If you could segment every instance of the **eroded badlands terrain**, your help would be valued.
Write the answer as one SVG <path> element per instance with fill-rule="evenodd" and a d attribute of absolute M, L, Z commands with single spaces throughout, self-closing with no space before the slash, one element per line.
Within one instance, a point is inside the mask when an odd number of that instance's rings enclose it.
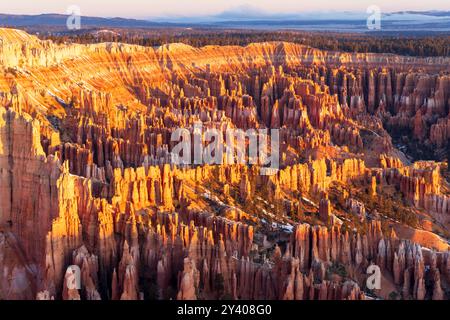
<path fill-rule="evenodd" d="M 384 54 L 352 54 L 322 51 L 288 43 L 258 43 L 243 47 L 205 47 L 197 49 L 179 43 L 155 48 L 112 43 L 85 45 L 65 44 L 57 45 L 13 29 L 0 29 L 0 299 L 366 299 L 376 297 L 387 299 L 447 299 L 450 282 L 450 192 L 447 159 L 450 146 L 450 58 L 409 58 Z M 258 166 L 237 164 L 176 166 L 171 163 L 171 133 L 177 128 L 191 129 L 200 121 L 204 128 L 280 129 L 280 170 L 274 175 L 261 175 Z M 381 268 L 381 290 L 366 287 L 366 268 L 373 263 Z M 67 285 L 66 267 L 76 264 L 81 268 L 81 291 Z"/>

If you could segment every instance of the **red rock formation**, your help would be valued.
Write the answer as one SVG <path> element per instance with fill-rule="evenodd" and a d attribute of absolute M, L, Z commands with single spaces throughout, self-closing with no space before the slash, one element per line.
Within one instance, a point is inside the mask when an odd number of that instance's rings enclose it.
<path fill-rule="evenodd" d="M 208 47 L 196 49 L 179 43 L 152 49 L 122 44 L 56 45 L 18 31 L 1 29 L 2 47 L 0 89 L 0 299 L 225 299 L 364 299 L 364 272 L 369 263 L 375 262 L 405 299 L 444 299 L 450 277 L 448 252 L 431 252 L 408 239 L 426 244 L 431 243 L 417 235 L 425 230 L 415 230 L 393 212 L 386 212 L 385 201 L 403 214 L 414 212 L 422 226 L 447 228 L 450 206 L 449 188 L 439 162 L 410 162 L 394 145 L 386 129 L 411 134 L 419 145 L 432 145 L 438 155 L 449 144 L 448 103 L 450 84 L 447 58 L 424 59 L 378 54 L 355 54 L 323 51 L 289 43 L 263 43 L 240 47 Z M 259 175 L 260 165 L 232 164 L 222 155 L 216 155 L 224 164 L 173 165 L 173 131 L 184 127 L 193 141 L 206 142 L 205 129 L 218 129 L 218 143 L 225 144 L 226 129 L 280 129 L 280 169 L 270 176 Z M 70 264 L 81 269 L 81 290 L 69 288 L 65 271 Z M 240 150 L 248 148 L 250 141 L 231 143 Z M 449 247 L 435 235 L 440 249 Z M 265 256 L 274 249 L 273 256 Z"/>
<path fill-rule="evenodd" d="M 319 217 L 323 222 L 328 223 L 329 220 L 331 215 L 331 205 L 329 200 L 328 199 L 328 195 L 324 193 L 324 197 L 320 200 L 319 209 Z"/>

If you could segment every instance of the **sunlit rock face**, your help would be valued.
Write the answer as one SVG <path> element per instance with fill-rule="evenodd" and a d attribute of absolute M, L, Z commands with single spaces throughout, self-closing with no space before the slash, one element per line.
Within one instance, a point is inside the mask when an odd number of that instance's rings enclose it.
<path fill-rule="evenodd" d="M 444 161 L 449 145 L 450 62 L 448 58 L 416 58 L 379 54 L 354 54 L 324 51 L 288 43 L 258 43 L 243 47 L 209 46 L 197 49 L 179 43 L 152 48 L 112 43 L 85 45 L 56 45 L 14 29 L 0 29 L 0 299 L 322 299 L 366 299 L 374 295 L 388 299 L 446 299 L 450 277 L 449 233 L 450 221 L 450 193 L 448 167 Z M 279 129 L 279 169 L 271 175 L 261 175 L 261 164 L 233 164 L 225 160 L 218 164 L 174 165 L 172 151 L 176 144 L 170 137 L 178 127 L 187 129 L 191 138 L 207 144 L 206 129 L 216 128 L 225 139 L 226 129 Z M 369 290 L 366 283 L 368 265 L 375 264 L 381 269 L 381 289 Z M 80 290 L 71 286 L 71 275 L 65 272 L 70 265 L 79 267 Z M 404 153 L 406 144 L 413 144 L 420 150 L 435 161 Z"/>

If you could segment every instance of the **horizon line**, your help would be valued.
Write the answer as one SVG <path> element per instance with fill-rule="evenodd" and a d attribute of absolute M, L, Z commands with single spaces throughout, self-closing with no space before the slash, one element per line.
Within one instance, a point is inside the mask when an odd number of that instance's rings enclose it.
<path fill-rule="evenodd" d="M 160 15 L 143 17 L 135 16 L 128 16 L 110 15 L 112 16 L 99 15 L 81 14 L 81 17 L 90 18 L 117 19 L 125 19 L 151 22 L 152 19 L 161 19 L 165 18 L 172 19 L 180 19 L 187 18 L 185 19 L 206 18 L 220 18 L 221 15 L 230 11 L 223 11 L 218 13 L 208 14 L 204 14 L 194 15 L 196 14 L 184 15 L 177 14 L 169 15 Z M 331 14 L 339 13 L 343 14 L 347 13 L 352 14 L 367 14 L 366 11 L 360 10 L 307 10 L 300 12 L 296 12 L 274 13 L 264 12 L 259 20 L 264 20 L 265 18 L 276 17 L 298 16 L 306 14 Z M 450 8 L 448 9 L 407 10 L 408 9 L 385 12 L 382 12 L 382 15 L 390 14 L 403 13 L 419 14 L 437 12 L 448 12 L 450 17 Z M 0 12 L 0 15 L 19 16 L 43 16 L 47 15 L 66 16 L 70 16 L 70 14 L 65 12 L 64 13 L 52 12 L 30 13 L 16 13 Z M 230 18 L 238 19 L 242 19 L 242 17 L 232 17 L 233 14 L 230 14 Z M 251 15 L 248 19 L 255 20 Z M 339 17 L 330 20 L 340 20 Z M 235 14 L 239 16 L 239 13 Z M 440 18 L 446 18 L 445 16 Z"/>

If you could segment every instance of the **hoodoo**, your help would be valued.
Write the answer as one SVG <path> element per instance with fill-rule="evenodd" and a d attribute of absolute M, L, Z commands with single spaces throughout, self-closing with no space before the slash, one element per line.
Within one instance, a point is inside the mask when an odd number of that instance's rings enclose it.
<path fill-rule="evenodd" d="M 445 158 L 450 145 L 450 58 L 421 58 L 379 53 L 352 53 L 326 51 L 288 42 L 266 42 L 240 46 L 210 46 L 195 48 L 181 43 L 150 47 L 119 43 L 80 44 L 45 41 L 23 31 L 2 28 L 0 38 L 0 299 L 132 299 L 240 299 L 357 300 L 369 298 L 366 268 L 375 263 L 382 270 L 381 289 L 371 293 L 383 298 L 446 300 L 450 283 L 449 229 L 450 225 L 450 184 Z M 181 128 L 189 141 L 200 141 L 205 150 L 214 141 L 232 149 L 231 157 L 243 153 L 243 162 L 230 161 L 227 154 L 214 155 L 221 163 L 175 163 L 173 134 Z M 228 130 L 254 131 L 257 146 L 265 145 L 267 154 L 277 154 L 277 169 L 263 171 L 266 162 L 252 158 L 250 136 L 241 140 L 226 140 Z M 80 289 L 70 285 L 73 275 L 66 272 L 70 265 L 79 268 Z M 208 309 L 179 309 L 184 314 L 210 314 Z M 194 159 L 198 154 L 193 142 L 185 150 Z M 263 132 L 277 129 L 278 143 Z M 419 157 L 431 147 L 433 161 Z M 406 143 L 413 143 L 418 152 L 410 156 Z"/>

